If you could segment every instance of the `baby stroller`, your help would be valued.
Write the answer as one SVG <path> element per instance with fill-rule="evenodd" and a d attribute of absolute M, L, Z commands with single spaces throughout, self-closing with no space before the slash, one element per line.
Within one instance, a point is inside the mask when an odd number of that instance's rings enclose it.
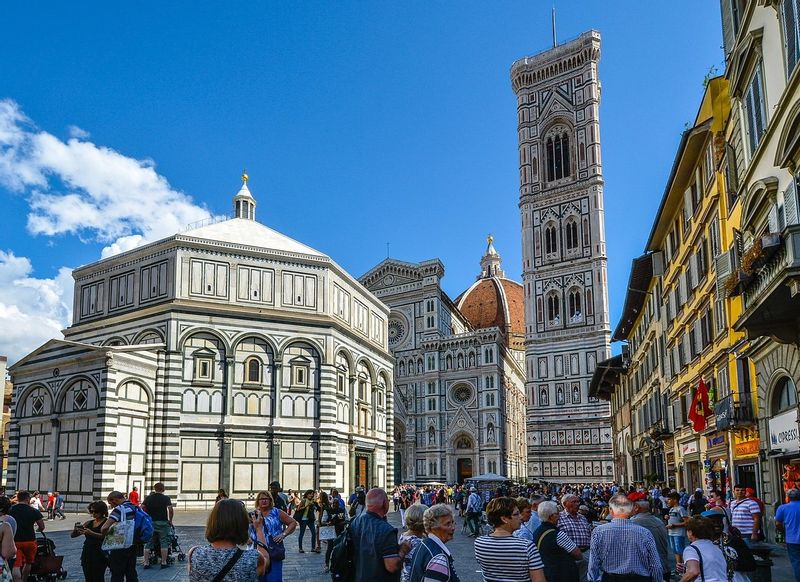
<path fill-rule="evenodd" d="M 186 557 L 180 545 L 174 526 L 171 524 L 171 542 L 168 548 L 167 563 L 172 565 L 177 558 L 177 562 L 184 562 Z M 153 531 L 153 547 L 150 554 L 149 565 L 155 565 L 161 562 L 161 545 L 158 533 Z"/>
<path fill-rule="evenodd" d="M 67 579 L 67 571 L 62 567 L 63 561 L 63 556 L 57 556 L 55 552 L 55 546 L 54 542 L 46 537 L 41 531 L 41 537 L 36 538 L 37 546 L 36 556 L 31 568 L 30 574 L 28 579 L 38 582 L 53 582 L 59 579 Z"/>

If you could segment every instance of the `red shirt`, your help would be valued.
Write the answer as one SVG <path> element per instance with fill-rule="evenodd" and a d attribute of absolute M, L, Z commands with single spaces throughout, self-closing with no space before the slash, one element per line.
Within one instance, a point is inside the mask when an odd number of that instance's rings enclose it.
<path fill-rule="evenodd" d="M 130 503 L 137 506 L 139 505 L 139 495 L 138 491 L 131 491 L 129 494 L 128 498 Z"/>

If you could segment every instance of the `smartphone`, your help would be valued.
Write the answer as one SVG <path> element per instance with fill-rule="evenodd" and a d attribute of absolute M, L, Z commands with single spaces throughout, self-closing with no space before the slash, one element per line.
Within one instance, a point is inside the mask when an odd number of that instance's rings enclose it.
<path fill-rule="evenodd" d="M 257 519 L 258 515 L 258 512 L 256 511 L 251 511 L 249 514 L 251 520 L 256 519 Z"/>
<path fill-rule="evenodd" d="M 78 529 L 84 528 L 83 527 L 83 523 L 81 522 L 76 522 L 75 524 L 75 528 Z"/>

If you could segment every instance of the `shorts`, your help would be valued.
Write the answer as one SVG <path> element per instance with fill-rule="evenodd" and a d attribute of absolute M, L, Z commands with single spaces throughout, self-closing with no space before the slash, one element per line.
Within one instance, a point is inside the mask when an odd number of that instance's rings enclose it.
<path fill-rule="evenodd" d="M 21 568 L 27 564 L 31 564 L 35 561 L 37 550 L 37 541 L 17 541 L 15 543 L 17 551 L 15 563 L 15 567 Z"/>
<path fill-rule="evenodd" d="M 669 546 L 672 550 L 674 554 L 683 556 L 682 555 L 686 545 L 687 540 L 686 536 L 675 536 L 671 535 L 667 537 L 669 541 Z"/>
<path fill-rule="evenodd" d="M 156 536 L 158 535 L 160 547 L 163 550 L 169 548 L 172 538 L 172 529 L 168 521 L 157 521 L 153 520 L 153 535 L 146 545 L 147 550 L 152 550 Z"/>

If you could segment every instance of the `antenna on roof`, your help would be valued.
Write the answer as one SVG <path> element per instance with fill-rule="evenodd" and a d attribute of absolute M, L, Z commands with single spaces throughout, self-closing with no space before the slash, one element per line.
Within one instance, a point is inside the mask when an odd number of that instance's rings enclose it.
<path fill-rule="evenodd" d="M 555 2 L 553 3 L 552 12 L 552 29 L 553 41 L 553 45 L 554 49 L 557 45 L 556 26 L 556 13 Z"/>
<path fill-rule="evenodd" d="M 390 250 L 389 252 L 390 246 L 390 242 L 386 242 L 387 255 L 386 256 L 387 260 L 390 256 Z"/>

